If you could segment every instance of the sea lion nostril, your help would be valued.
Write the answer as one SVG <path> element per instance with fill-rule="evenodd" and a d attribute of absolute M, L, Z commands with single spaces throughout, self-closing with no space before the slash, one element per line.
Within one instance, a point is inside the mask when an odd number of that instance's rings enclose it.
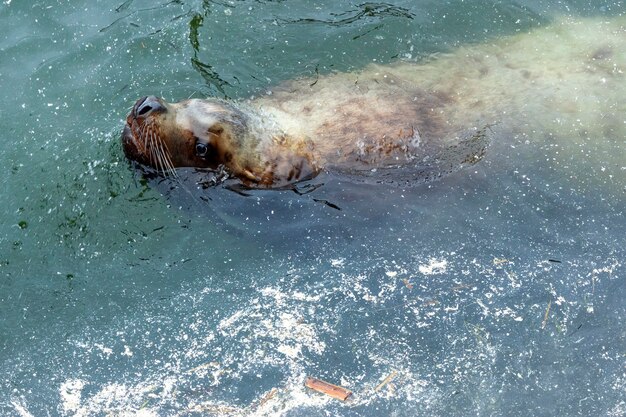
<path fill-rule="evenodd" d="M 143 116 L 148 114 L 154 111 L 158 111 L 166 109 L 161 102 L 156 96 L 147 96 L 137 101 L 133 109 L 134 114 L 137 118 L 137 116 Z"/>
<path fill-rule="evenodd" d="M 141 106 L 138 110 L 137 115 L 143 115 L 147 113 L 148 111 L 152 110 L 152 107 L 148 104 Z"/>

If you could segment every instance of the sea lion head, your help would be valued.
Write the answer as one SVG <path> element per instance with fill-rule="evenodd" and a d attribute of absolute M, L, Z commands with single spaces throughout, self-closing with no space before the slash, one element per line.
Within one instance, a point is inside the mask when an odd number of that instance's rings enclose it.
<path fill-rule="evenodd" d="M 128 115 L 122 134 L 123 149 L 128 159 L 153 168 L 161 173 L 176 176 L 175 167 L 190 167 L 216 169 L 223 166 L 231 176 L 237 177 L 246 187 L 276 188 L 314 177 L 320 171 L 315 160 L 310 143 L 306 140 L 287 135 L 271 121 L 251 108 L 243 106 L 244 112 L 236 104 L 217 99 L 191 99 L 171 104 L 155 96 L 147 96 L 137 101 Z"/>
<path fill-rule="evenodd" d="M 128 116 L 122 134 L 122 143 L 126 157 L 143 165 L 149 166 L 165 174 L 174 174 L 174 169 L 179 167 L 216 168 L 222 165 L 237 171 L 233 163 L 234 155 L 239 155 L 243 140 L 247 135 L 247 123 L 246 116 L 232 105 L 220 100 L 188 100 L 176 103 L 169 103 L 155 96 L 148 96 L 137 100 Z"/>

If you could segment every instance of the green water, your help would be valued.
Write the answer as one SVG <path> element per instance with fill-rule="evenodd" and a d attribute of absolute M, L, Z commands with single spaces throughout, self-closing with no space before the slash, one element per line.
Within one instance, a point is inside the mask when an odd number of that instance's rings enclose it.
<path fill-rule="evenodd" d="M 387 63 L 400 59 L 419 61 L 469 43 L 479 43 L 550 24 L 556 15 L 614 17 L 626 12 L 623 2 L 545 1 L 400 1 L 361 4 L 343 1 L 232 1 L 0 2 L 0 156 L 3 168 L 0 208 L 0 414 L 8 416 L 140 415 L 147 416 L 212 415 L 472 415 L 622 415 L 626 413 L 624 273 L 624 184 L 599 187 L 602 167 L 581 159 L 571 170 L 588 173 L 591 185 L 575 185 L 547 163 L 548 144 L 525 158 L 505 158 L 505 144 L 476 169 L 410 190 L 336 182 L 318 195 L 341 206 L 340 211 L 292 193 L 260 193 L 247 198 L 219 189 L 207 201 L 147 182 L 126 163 L 118 140 L 125 115 L 136 98 L 153 93 L 171 100 L 209 96 L 238 98 L 261 94 L 283 79 L 359 69 L 372 62 Z M 356 401 L 346 405 L 311 394 L 301 387 L 307 374 L 353 388 Z M 376 384 L 395 370 L 393 385 L 374 392 Z M 624 154 L 624 142 L 615 141 L 614 155 Z M 272 387 L 278 393 L 260 405 Z"/>

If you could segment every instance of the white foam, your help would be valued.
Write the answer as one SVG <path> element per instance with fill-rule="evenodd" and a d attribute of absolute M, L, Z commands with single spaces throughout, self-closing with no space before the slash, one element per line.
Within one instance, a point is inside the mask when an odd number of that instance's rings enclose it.
<path fill-rule="evenodd" d="M 61 384 L 60 391 L 60 395 L 63 409 L 66 413 L 71 412 L 77 412 L 81 406 L 81 402 L 82 390 L 85 385 L 85 381 L 78 379 L 70 379 Z"/>
<path fill-rule="evenodd" d="M 422 274 L 427 275 L 431 275 L 444 274 L 447 270 L 447 266 L 448 262 L 444 259 L 439 259 L 431 258 L 427 264 L 419 265 L 418 269 Z"/>
<path fill-rule="evenodd" d="M 34 417 L 34 415 L 29 412 L 23 404 L 23 402 L 22 403 L 18 402 L 18 400 L 13 400 L 12 399 L 11 404 L 13 406 L 20 417 Z M 23 401 L 24 400 L 22 399 L 19 401 Z"/>

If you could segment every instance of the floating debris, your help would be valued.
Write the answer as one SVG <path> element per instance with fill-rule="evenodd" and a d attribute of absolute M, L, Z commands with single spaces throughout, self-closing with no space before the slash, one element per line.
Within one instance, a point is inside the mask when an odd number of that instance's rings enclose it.
<path fill-rule="evenodd" d="M 262 398 L 257 406 L 257 408 L 260 408 L 261 407 L 270 400 L 275 397 L 278 392 L 278 390 L 277 388 L 273 388 Z"/>
<path fill-rule="evenodd" d="M 378 392 L 392 380 L 397 376 L 397 371 L 394 370 L 394 371 L 389 374 L 382 382 L 375 387 L 374 392 Z"/>
<path fill-rule="evenodd" d="M 545 329 L 549 316 L 549 314 L 551 306 L 551 299 L 548 304 L 547 308 L 545 312 L 544 317 L 541 328 L 544 329 Z"/>
<path fill-rule="evenodd" d="M 352 391 L 342 387 L 334 385 L 324 381 L 311 377 L 307 377 L 305 382 L 305 386 L 311 389 L 322 393 L 330 396 L 339 400 L 344 401 L 352 395 Z"/>

